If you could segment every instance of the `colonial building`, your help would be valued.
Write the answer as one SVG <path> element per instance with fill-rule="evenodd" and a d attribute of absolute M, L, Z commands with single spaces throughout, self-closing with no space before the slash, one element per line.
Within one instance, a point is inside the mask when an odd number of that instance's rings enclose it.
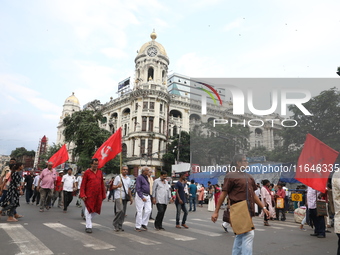
<path fill-rule="evenodd" d="M 239 122 L 241 118 L 232 114 L 232 102 L 225 101 L 225 92 L 223 88 L 218 88 L 224 102 L 222 106 L 214 104 L 212 100 L 207 100 L 207 115 L 201 115 L 201 101 L 199 97 L 190 95 L 190 86 L 196 86 L 189 77 L 177 74 L 168 75 L 169 58 L 164 47 L 156 41 L 157 35 L 153 31 L 150 41 L 142 45 L 135 59 L 135 76 L 133 80 L 133 89 L 121 94 L 119 98 L 110 100 L 102 105 L 98 99 L 84 105 L 84 109 L 102 110 L 104 117 L 99 125 L 112 133 L 122 126 L 123 140 L 123 156 L 126 160 L 129 167 L 137 169 L 141 165 L 148 165 L 159 169 L 163 166 L 161 159 L 166 149 L 166 144 L 171 136 L 175 135 L 182 131 L 188 131 L 194 126 L 214 119 L 229 118 Z M 275 131 L 281 128 L 276 123 L 272 125 L 264 120 L 262 127 L 250 128 L 252 132 L 249 140 L 251 148 L 262 145 L 271 150 L 277 145 Z M 66 99 L 58 128 L 58 138 L 57 143 L 63 143 L 64 139 L 62 134 L 63 128 L 62 121 L 64 117 L 80 110 L 78 99 L 73 95 Z M 247 120 L 260 118 L 249 114 L 241 117 Z"/>

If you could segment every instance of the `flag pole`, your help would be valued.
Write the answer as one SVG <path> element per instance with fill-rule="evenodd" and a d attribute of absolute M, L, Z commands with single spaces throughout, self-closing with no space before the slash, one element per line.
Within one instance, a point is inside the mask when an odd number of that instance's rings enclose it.
<path fill-rule="evenodd" d="M 122 162 L 122 150 L 120 153 L 120 165 L 119 174 L 121 177 Z M 120 189 L 120 202 L 122 205 L 122 189 Z M 122 177 L 121 179 L 121 184 L 124 185 L 123 180 L 122 182 Z M 122 141 L 121 142 L 122 144 Z"/>

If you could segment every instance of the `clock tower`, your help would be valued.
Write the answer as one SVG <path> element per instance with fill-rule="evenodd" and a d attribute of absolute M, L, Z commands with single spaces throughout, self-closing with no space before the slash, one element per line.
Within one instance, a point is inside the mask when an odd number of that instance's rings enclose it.
<path fill-rule="evenodd" d="M 164 48 L 160 43 L 156 42 L 157 35 L 154 30 L 150 36 L 152 40 L 142 45 L 135 59 L 135 89 L 137 89 L 143 84 L 151 81 L 155 84 L 163 85 L 166 90 L 167 75 L 168 71 L 169 59 L 166 52 Z"/>

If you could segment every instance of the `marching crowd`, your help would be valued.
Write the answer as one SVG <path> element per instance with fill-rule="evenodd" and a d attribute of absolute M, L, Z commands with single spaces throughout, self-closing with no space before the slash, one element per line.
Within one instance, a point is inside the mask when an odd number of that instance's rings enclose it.
<path fill-rule="evenodd" d="M 76 205 L 82 207 L 83 217 L 86 221 L 85 233 L 92 233 L 92 220 L 94 216 L 101 213 L 102 202 L 106 199 L 114 201 L 114 211 L 113 228 L 115 232 L 124 231 L 123 227 L 127 205 L 135 203 L 136 210 L 135 231 L 140 232 L 148 230 L 148 225 L 154 205 L 156 205 L 157 213 L 154 223 L 154 229 L 164 232 L 163 220 L 168 204 L 174 202 L 176 207 L 176 228 L 189 228 L 186 222 L 188 214 L 187 203 L 189 204 L 189 211 L 195 212 L 197 201 L 199 207 L 203 207 L 204 200 L 208 199 L 208 210 L 213 212 L 211 219 L 216 222 L 221 207 L 229 208 L 241 201 L 245 201 L 251 217 L 258 215 L 264 218 L 264 226 L 270 226 L 269 220 L 286 220 L 287 202 L 287 194 L 283 183 L 271 184 L 269 180 L 262 180 L 262 187 L 256 183 L 251 175 L 239 171 L 227 173 L 221 186 L 208 183 L 207 188 L 202 184 L 195 183 L 193 179 L 188 186 L 185 173 L 181 173 L 179 179 L 174 186 L 170 186 L 167 180 L 167 172 L 161 171 L 159 178 L 153 180 L 152 171 L 149 167 L 142 167 L 140 175 L 136 178 L 134 187 L 128 173 L 128 166 L 123 166 L 120 174 L 110 180 L 106 186 L 102 172 L 98 167 L 98 159 L 92 159 L 89 168 L 78 176 L 74 176 L 70 167 L 66 173 L 62 172 L 57 173 L 52 162 L 48 162 L 47 168 L 43 170 L 35 176 L 33 170 L 22 179 L 20 173 L 23 169 L 23 164 L 12 158 L 9 165 L 2 170 L 0 181 L 0 197 L 1 215 L 8 215 L 7 222 L 15 222 L 22 217 L 17 211 L 19 206 L 19 197 L 25 194 L 26 204 L 37 204 L 41 213 L 57 204 L 65 214 L 75 194 L 77 198 Z M 323 194 L 311 188 L 302 186 L 303 200 L 299 206 L 307 206 L 307 213 L 299 228 L 303 231 L 306 220 L 314 229 L 314 233 L 310 235 L 322 238 L 326 237 L 327 228 L 334 216 L 335 231 L 340 239 L 340 226 L 335 213 L 340 211 L 340 178 L 334 175 L 328 190 L 333 190 L 333 195 L 329 200 L 332 204 L 333 210 L 327 217 L 319 215 L 317 201 L 321 199 L 327 200 L 327 194 Z M 252 254 L 254 230 L 235 235 L 233 254 Z M 234 157 L 232 164 L 238 169 L 248 164 L 245 155 L 239 154 Z M 226 221 L 222 225 L 226 233 L 228 225 Z"/>

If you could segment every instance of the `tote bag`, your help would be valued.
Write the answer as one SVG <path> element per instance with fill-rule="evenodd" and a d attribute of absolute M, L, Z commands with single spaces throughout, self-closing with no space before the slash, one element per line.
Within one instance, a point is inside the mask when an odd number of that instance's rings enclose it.
<path fill-rule="evenodd" d="M 250 231 L 255 229 L 248 209 L 247 200 L 242 201 L 234 204 L 230 206 L 230 216 L 231 226 L 233 230 L 233 232 L 237 235 L 249 232 Z"/>

